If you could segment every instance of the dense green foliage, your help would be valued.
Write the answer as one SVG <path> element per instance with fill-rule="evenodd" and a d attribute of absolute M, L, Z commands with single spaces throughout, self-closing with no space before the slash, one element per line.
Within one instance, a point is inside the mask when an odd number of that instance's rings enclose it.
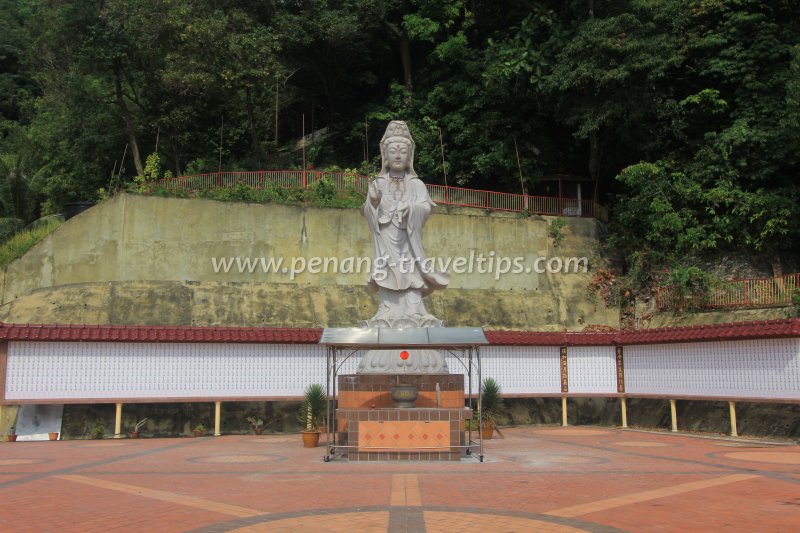
<path fill-rule="evenodd" d="M 377 145 L 388 119 L 408 120 L 418 145 L 416 169 L 428 182 L 516 192 L 533 190 L 542 175 L 573 174 L 591 178 L 590 193 L 611 208 L 611 246 L 622 254 L 639 282 L 648 280 L 647 273 L 703 253 L 739 249 L 771 254 L 796 254 L 800 228 L 800 183 L 796 177 L 800 151 L 800 19 L 796 0 L 713 0 L 511 1 L 461 0 L 305 0 L 295 2 L 120 0 L 92 1 L 0 0 L 0 223 L 9 234 L 42 215 L 59 212 L 65 202 L 97 198 L 98 190 L 142 189 L 146 180 L 201 171 L 283 168 L 302 165 L 301 135 L 327 128 L 305 151 L 306 164 L 375 170 L 379 157 Z M 249 201 L 296 192 L 235 190 L 220 194 Z"/>

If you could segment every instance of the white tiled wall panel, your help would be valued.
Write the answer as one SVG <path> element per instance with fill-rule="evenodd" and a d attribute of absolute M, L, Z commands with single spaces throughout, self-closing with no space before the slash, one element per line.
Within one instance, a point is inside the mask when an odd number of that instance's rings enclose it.
<path fill-rule="evenodd" d="M 6 400 L 93 398 L 129 398 L 266 397 L 301 396 L 308 383 L 325 383 L 326 369 L 325 348 L 317 345 L 288 345 L 172 343 L 34 342 L 9 342 L 6 387 Z"/>
<path fill-rule="evenodd" d="M 616 373 L 616 357 L 614 347 L 602 346 L 594 347 L 567 347 L 568 382 L 570 393 L 589 393 L 612 394 L 617 392 Z"/>
<path fill-rule="evenodd" d="M 642 394 L 668 394 L 672 395 L 800 399 L 800 339 L 765 339 L 759 340 L 632 346 L 625 347 L 624 357 L 626 392 Z"/>
<path fill-rule="evenodd" d="M 326 371 L 325 347 L 307 344 L 287 345 L 172 343 L 30 342 L 9 342 L 5 396 L 7 400 L 85 399 L 100 398 L 109 399 L 267 397 L 298 397 L 309 383 L 325 383 Z M 800 339 L 767 339 L 761 340 L 633 346 L 624 347 L 626 393 L 657 395 L 800 399 Z M 560 394 L 559 348 L 552 346 L 489 346 L 481 348 L 483 377 L 496 378 L 505 394 Z M 615 356 L 613 347 L 568 347 L 569 393 L 612 394 L 616 392 Z M 339 358 L 338 374 L 354 374 L 362 353 L 344 352 Z M 466 373 L 454 354 L 445 354 L 451 373 Z M 476 375 L 471 386 L 474 393 L 479 389 Z"/>
<path fill-rule="evenodd" d="M 514 394 L 559 393 L 561 389 L 560 382 L 560 353 L 558 347 L 548 346 L 489 346 L 481 348 L 482 376 L 494 378 L 501 386 L 503 393 Z M 451 372 L 455 372 L 456 366 L 448 359 L 448 365 Z M 477 391 L 477 380 L 473 380 L 473 391 Z"/>

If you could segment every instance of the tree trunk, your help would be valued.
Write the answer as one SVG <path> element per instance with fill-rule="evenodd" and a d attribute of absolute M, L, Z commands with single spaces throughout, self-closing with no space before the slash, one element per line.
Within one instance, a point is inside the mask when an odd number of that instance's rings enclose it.
<path fill-rule="evenodd" d="M 407 33 L 404 29 L 400 29 L 399 41 L 401 60 L 403 69 L 404 85 L 407 92 L 411 93 L 413 89 L 412 70 L 412 64 L 410 48 L 410 41 Z"/>
<path fill-rule="evenodd" d="M 245 90 L 245 102 L 250 131 L 253 154 L 259 164 L 259 168 L 263 168 L 263 163 L 259 140 L 253 111 L 252 94 L 252 88 L 248 85 Z"/>
<path fill-rule="evenodd" d="M 591 177 L 594 181 L 594 192 L 593 201 L 597 202 L 599 197 L 597 197 L 599 185 L 600 163 L 602 154 L 601 150 L 598 130 L 592 130 L 589 134 L 589 138 L 590 150 L 588 168 Z"/>
<path fill-rule="evenodd" d="M 274 128 L 274 137 L 273 142 L 275 146 L 276 154 L 279 140 L 279 99 L 280 101 L 279 93 L 279 81 L 276 75 L 275 105 Z"/>
<path fill-rule="evenodd" d="M 144 176 L 144 170 L 135 133 L 135 127 L 133 119 L 124 97 L 122 89 L 121 72 L 120 65 L 115 65 L 115 87 L 117 104 L 123 117 L 135 167 L 138 176 Z"/>

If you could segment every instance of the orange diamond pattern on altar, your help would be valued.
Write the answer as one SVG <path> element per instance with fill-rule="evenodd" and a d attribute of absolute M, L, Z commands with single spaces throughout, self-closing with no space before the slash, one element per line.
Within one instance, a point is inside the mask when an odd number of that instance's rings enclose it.
<path fill-rule="evenodd" d="M 374 422 L 362 421 L 359 425 L 359 434 L 358 445 L 361 451 L 370 451 L 406 449 L 423 449 L 433 451 L 448 451 L 450 446 L 450 423 L 446 421 L 406 421 Z"/>

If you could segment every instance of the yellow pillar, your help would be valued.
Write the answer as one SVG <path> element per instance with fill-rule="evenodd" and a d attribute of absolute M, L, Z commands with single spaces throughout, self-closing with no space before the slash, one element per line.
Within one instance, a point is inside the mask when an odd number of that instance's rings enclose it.
<path fill-rule="evenodd" d="M 621 398 L 621 406 L 622 428 L 626 428 L 628 427 L 627 418 L 627 413 L 626 400 L 625 398 Z"/>
<path fill-rule="evenodd" d="M 678 431 L 677 423 L 676 404 L 676 400 L 670 399 L 671 420 L 672 426 L 671 431 L 676 432 Z"/>
<path fill-rule="evenodd" d="M 221 401 L 217 401 L 215 404 L 215 413 L 214 432 L 214 436 L 221 436 L 220 428 L 221 412 Z"/>
<path fill-rule="evenodd" d="M 121 438 L 122 411 L 123 403 L 116 403 L 115 427 L 114 434 L 114 438 Z"/>
<path fill-rule="evenodd" d="M 731 426 L 731 436 L 738 437 L 737 428 L 736 413 L 735 406 L 735 402 L 729 401 L 730 422 Z"/>
<path fill-rule="evenodd" d="M 562 397 L 562 426 L 566 427 L 567 425 L 568 427 L 567 412 L 567 399 L 566 397 Z"/>

